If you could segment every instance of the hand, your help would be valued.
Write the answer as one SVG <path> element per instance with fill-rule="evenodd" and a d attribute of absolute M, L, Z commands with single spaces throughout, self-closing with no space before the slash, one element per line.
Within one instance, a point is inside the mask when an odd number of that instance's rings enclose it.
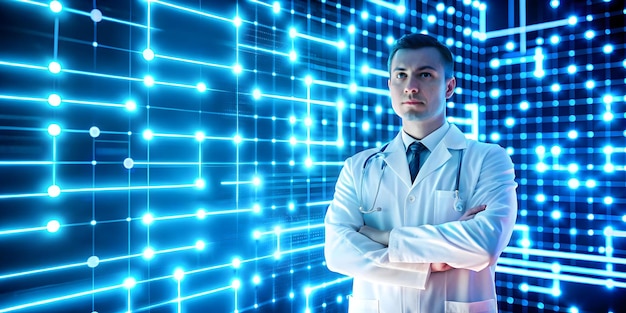
<path fill-rule="evenodd" d="M 486 209 L 486 205 L 479 205 L 479 206 L 469 209 L 457 220 L 460 221 L 464 221 L 472 219 L 476 214 L 485 210 Z"/>
<path fill-rule="evenodd" d="M 386 246 L 388 246 L 390 232 L 388 231 L 382 231 L 366 225 L 364 225 L 359 229 L 359 233 L 360 233 L 365 236 L 374 241 Z"/>
<path fill-rule="evenodd" d="M 432 263 L 431 262 L 430 267 L 431 272 L 444 272 L 455 268 L 445 263 Z"/>

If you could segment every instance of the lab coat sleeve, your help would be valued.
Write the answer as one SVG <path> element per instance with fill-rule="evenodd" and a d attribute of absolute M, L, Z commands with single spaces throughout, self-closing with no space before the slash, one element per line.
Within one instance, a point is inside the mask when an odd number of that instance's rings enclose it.
<path fill-rule="evenodd" d="M 515 222 L 517 213 L 516 186 L 513 164 L 503 148 L 495 145 L 488 145 L 489 149 L 480 163 L 474 163 L 476 167 L 469 168 L 468 171 L 479 171 L 478 178 L 474 191 L 466 204 L 466 208 L 474 207 L 482 204 L 486 204 L 486 210 L 477 214 L 473 219 L 466 221 L 453 221 L 437 225 L 425 225 L 414 227 L 404 227 L 394 228 L 390 234 L 388 257 L 391 262 L 424 263 L 446 263 L 452 267 L 480 271 L 496 263 L 498 258 L 510 240 Z"/>
<path fill-rule="evenodd" d="M 354 177 L 353 159 L 348 159 L 344 165 L 336 185 L 334 198 L 328 208 L 325 218 L 325 245 L 324 250 L 327 267 L 332 271 L 349 276 L 378 283 L 396 285 L 424 289 L 430 273 L 430 264 L 412 264 L 372 258 L 367 256 L 388 250 L 385 246 L 371 240 L 357 231 L 364 225 L 362 214 L 359 210 L 359 203 L 356 191 L 358 187 L 358 181 Z"/>

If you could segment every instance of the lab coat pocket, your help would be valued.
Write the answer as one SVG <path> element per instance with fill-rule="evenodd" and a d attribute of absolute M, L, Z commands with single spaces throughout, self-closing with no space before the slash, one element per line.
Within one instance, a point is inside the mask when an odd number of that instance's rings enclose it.
<path fill-rule="evenodd" d="M 434 220 L 436 224 L 439 224 L 458 220 L 462 216 L 463 212 L 460 212 L 454 209 L 455 203 L 455 192 L 448 190 L 435 190 L 435 205 Z"/>
<path fill-rule="evenodd" d="M 359 299 L 352 296 L 348 296 L 349 302 L 349 309 L 348 313 L 379 313 L 379 301 L 371 299 Z"/>
<path fill-rule="evenodd" d="M 477 302 L 467 302 L 445 301 L 445 313 L 497 313 L 497 304 L 495 299 L 486 300 Z"/>

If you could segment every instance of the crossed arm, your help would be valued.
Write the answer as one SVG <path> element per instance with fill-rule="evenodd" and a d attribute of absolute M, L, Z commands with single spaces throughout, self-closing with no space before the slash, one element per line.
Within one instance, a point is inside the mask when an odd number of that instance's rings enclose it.
<path fill-rule="evenodd" d="M 367 225 L 363 225 L 358 232 L 372 240 L 385 246 L 389 246 L 389 241 L 390 231 L 385 231 L 374 228 Z M 466 211 L 457 221 L 464 221 L 472 219 L 476 214 L 485 210 L 487 205 L 480 205 Z M 449 270 L 455 268 L 445 263 L 431 263 L 430 268 L 431 272 L 440 272 Z"/>

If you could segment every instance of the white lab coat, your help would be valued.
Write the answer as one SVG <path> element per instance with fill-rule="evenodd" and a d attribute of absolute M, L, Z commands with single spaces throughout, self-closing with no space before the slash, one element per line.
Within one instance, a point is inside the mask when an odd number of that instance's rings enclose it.
<path fill-rule="evenodd" d="M 420 313 L 456 312 L 460 313 L 497 312 L 497 304 L 494 279 L 497 259 L 509 241 L 516 218 L 517 206 L 513 165 L 505 150 L 499 146 L 470 140 L 453 124 L 422 166 L 413 184 L 411 183 L 405 148 L 400 134 L 389 144 L 381 156 L 372 158 L 365 172 L 363 168 L 366 158 L 378 152 L 378 148 L 361 152 L 346 160 L 337 182 L 334 198 L 329 207 L 325 218 L 326 234 L 325 255 L 328 268 L 333 271 L 353 277 L 353 290 L 349 300 L 349 312 Z M 453 197 L 459 163 L 460 149 L 464 149 L 459 191 L 465 210 L 483 204 L 487 205 L 486 210 L 467 221 L 457 221 L 464 212 L 455 210 Z M 388 248 L 357 232 L 363 224 L 382 230 L 391 230 Z M 376 206 L 382 209 L 365 215 L 359 209 L 361 199 L 364 210 L 371 208 L 382 169 L 382 162 L 386 162 Z M 430 273 L 430 263 L 446 263 L 455 268 L 444 272 Z"/>

